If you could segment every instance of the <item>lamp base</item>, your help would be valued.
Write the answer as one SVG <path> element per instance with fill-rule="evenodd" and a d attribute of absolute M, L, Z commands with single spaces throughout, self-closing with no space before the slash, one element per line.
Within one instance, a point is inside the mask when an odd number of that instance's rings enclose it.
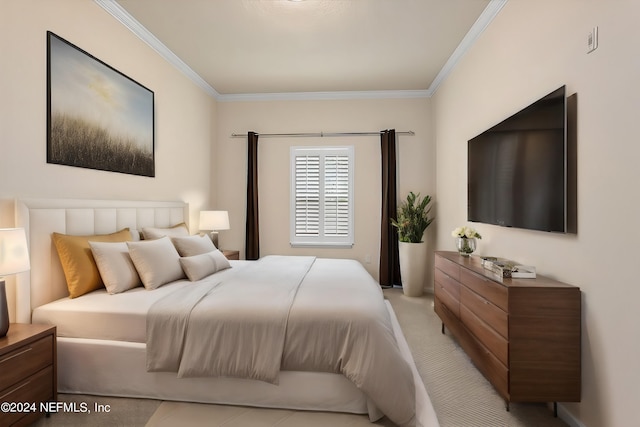
<path fill-rule="evenodd" d="M 213 231 L 209 233 L 209 237 L 210 237 L 214 245 L 217 249 L 219 249 L 218 242 L 219 233 L 217 231 Z"/>
<path fill-rule="evenodd" d="M 6 296 L 5 280 L 0 280 L 0 338 L 6 336 L 9 328 L 9 318 L 7 301 Z"/>

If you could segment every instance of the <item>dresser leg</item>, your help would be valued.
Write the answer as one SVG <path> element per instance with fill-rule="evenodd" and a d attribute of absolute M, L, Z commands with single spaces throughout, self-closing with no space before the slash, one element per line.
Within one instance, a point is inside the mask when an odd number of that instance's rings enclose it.
<path fill-rule="evenodd" d="M 510 402 L 507 400 L 505 400 L 505 408 L 508 413 L 510 410 Z"/>
<path fill-rule="evenodd" d="M 553 404 L 554 417 L 556 418 L 558 417 L 557 402 L 554 401 Z"/>
<path fill-rule="evenodd" d="M 441 324 L 441 333 L 444 334 L 445 334 L 445 326 L 443 322 Z"/>

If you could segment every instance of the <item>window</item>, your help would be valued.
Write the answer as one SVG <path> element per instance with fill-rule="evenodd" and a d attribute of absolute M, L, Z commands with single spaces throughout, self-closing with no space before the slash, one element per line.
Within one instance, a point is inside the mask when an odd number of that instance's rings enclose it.
<path fill-rule="evenodd" d="M 290 238 L 292 246 L 353 246 L 353 146 L 345 147 L 291 147 L 291 219 Z"/>

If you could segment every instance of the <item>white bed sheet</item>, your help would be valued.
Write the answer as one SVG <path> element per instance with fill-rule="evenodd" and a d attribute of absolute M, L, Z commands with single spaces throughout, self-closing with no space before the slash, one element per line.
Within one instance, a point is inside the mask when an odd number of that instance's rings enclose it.
<path fill-rule="evenodd" d="M 38 307 L 33 311 L 32 322 L 45 324 L 56 325 L 58 337 L 96 339 L 142 343 L 146 343 L 146 318 L 149 308 L 159 299 L 183 287 L 191 286 L 195 283 L 185 279 L 168 284 L 154 290 L 147 290 L 142 286 L 119 294 L 109 295 L 104 288 L 74 299 L 63 298 Z M 232 268 L 220 271 L 209 277 L 216 280 L 224 278 L 247 266 L 252 261 L 230 261 Z"/>
<path fill-rule="evenodd" d="M 84 314 L 77 311 L 83 308 L 67 309 L 75 303 L 67 298 L 66 281 L 50 235 L 54 232 L 75 235 L 105 234 L 114 232 L 126 227 L 139 230 L 145 227 L 168 227 L 181 222 L 189 223 L 189 206 L 183 202 L 53 199 L 27 199 L 16 202 L 16 225 L 25 228 L 29 244 L 31 257 L 31 271 L 16 275 L 16 320 L 20 322 L 34 322 L 55 323 L 58 327 L 58 384 L 60 392 L 139 397 L 257 406 L 368 413 L 372 421 L 381 416 L 373 404 L 351 382 L 341 375 L 315 372 L 283 372 L 278 390 L 272 391 L 273 385 L 258 381 L 229 378 L 215 378 L 179 379 L 169 373 L 146 372 L 145 365 L 146 322 L 139 322 L 153 302 L 125 304 L 103 291 L 101 296 L 87 296 L 91 301 Z M 423 423 L 424 407 L 417 405 L 418 426 L 436 427 L 438 423 Z M 78 335 L 91 336 L 102 335 L 101 339 L 65 338 Z M 107 310 L 98 309 L 99 300 L 108 301 Z M 138 299 L 151 292 L 141 288 L 131 293 L 139 292 Z M 161 288 L 154 294 L 161 298 L 161 293 L 173 291 Z M 395 332 L 397 339 L 402 341 L 402 332 L 398 328 Z M 85 321 L 77 320 L 87 312 L 91 312 Z M 52 320 L 66 309 L 66 316 Z M 121 331 L 126 334 L 130 341 L 122 340 Z M 112 312 L 112 316 L 106 317 L 105 312 Z M 120 330 L 114 337 L 113 329 Z"/>
<path fill-rule="evenodd" d="M 144 344 L 70 338 L 58 338 L 59 392 L 77 394 L 92 394 L 104 396 L 140 397 L 170 400 L 305 410 L 343 412 L 364 414 L 369 413 L 370 420 L 376 420 L 382 415 L 368 399 L 348 380 L 342 375 L 312 372 L 282 372 L 279 387 L 264 382 L 230 378 L 177 379 L 172 373 L 150 373 L 145 371 L 146 357 Z M 439 427 L 438 420 L 424 385 L 418 373 L 405 338 L 390 304 L 386 302 L 400 349 L 404 358 L 411 364 L 416 386 L 416 427 Z"/>

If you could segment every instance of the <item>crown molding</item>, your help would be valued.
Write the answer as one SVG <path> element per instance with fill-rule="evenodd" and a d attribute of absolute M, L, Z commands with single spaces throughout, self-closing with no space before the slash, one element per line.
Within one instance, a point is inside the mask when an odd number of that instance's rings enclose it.
<path fill-rule="evenodd" d="M 221 94 L 217 99 L 222 102 L 253 101 L 282 101 L 305 100 L 335 100 L 358 99 L 377 99 L 410 98 L 428 98 L 432 94 L 427 90 L 383 90 L 379 91 L 344 91 L 322 92 L 302 92 L 280 93 L 261 93 L 239 94 Z"/>
<path fill-rule="evenodd" d="M 470 48 L 507 2 L 509 0 L 491 0 L 440 71 L 427 90 L 398 90 L 364 91 L 312 92 L 229 94 L 220 94 L 123 8 L 114 0 L 93 0 L 102 8 L 158 53 L 162 57 L 209 94 L 217 100 L 223 102 L 250 101 L 295 100 L 335 100 L 358 99 L 425 98 L 430 98 L 462 57 Z"/>
<path fill-rule="evenodd" d="M 509 0 L 491 0 L 452 54 L 431 84 L 428 90 L 433 95 L 437 90 L 441 83 L 445 80 L 455 67 L 459 61 L 475 42 L 497 15 L 507 2 Z"/>
<path fill-rule="evenodd" d="M 175 67 L 205 91 L 215 98 L 220 96 L 218 92 L 212 87 L 149 31 L 114 0 L 94 0 L 96 3 L 120 22 L 139 38 L 155 50 L 158 54 Z"/>

